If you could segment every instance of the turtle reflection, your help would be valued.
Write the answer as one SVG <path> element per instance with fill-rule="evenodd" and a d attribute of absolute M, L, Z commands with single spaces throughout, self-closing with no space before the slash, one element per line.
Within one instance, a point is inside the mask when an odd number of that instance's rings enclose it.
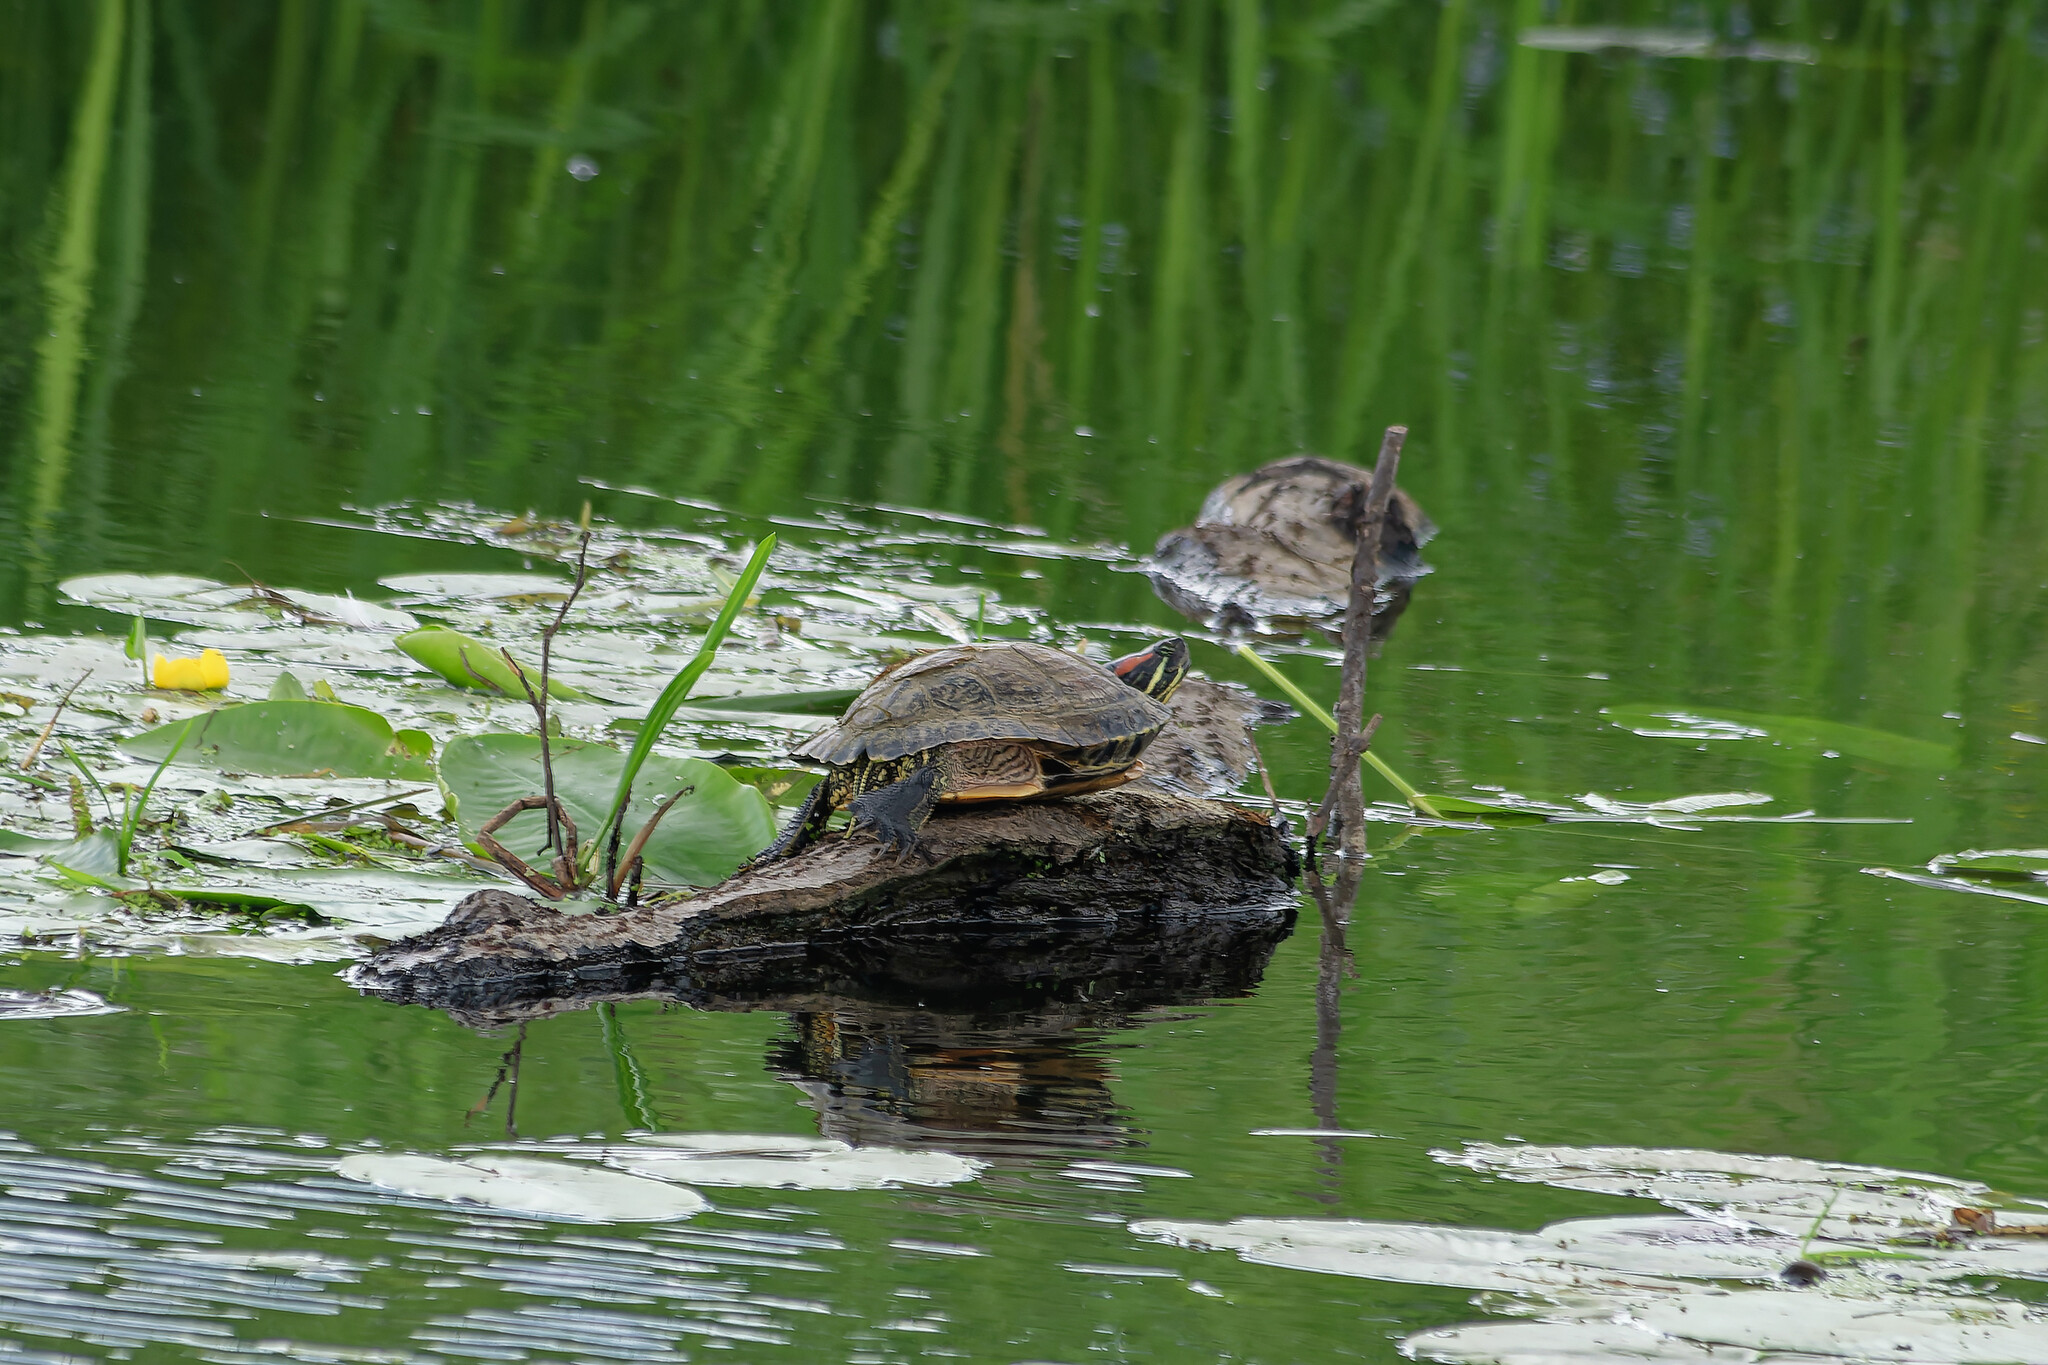
<path fill-rule="evenodd" d="M 967 1151 L 1027 1152 L 1045 1149 L 1112 1148 L 1135 1141 L 1111 1088 L 1111 1069 L 1097 1041 L 1103 1027 L 1064 1023 L 1051 1013 L 990 1019 L 848 1003 L 837 1008 L 792 1016 L 792 1035 L 772 1050 L 769 1065 L 799 1086 L 819 1116 L 821 1135 L 857 1145 L 936 1145 Z"/>
<path fill-rule="evenodd" d="M 1141 1142 L 1113 1092 L 1112 1033 L 1164 1017 L 1177 1007 L 1246 995 L 1256 988 L 1274 949 L 1292 928 L 1292 908 L 1275 906 L 1167 923 L 1125 924 L 1084 944 L 999 945 L 963 935 L 874 961 L 840 963 L 840 984 L 831 995 L 755 1002 L 746 1007 L 791 1007 L 791 1033 L 771 1049 L 768 1065 L 800 1088 L 818 1115 L 822 1135 L 855 1144 L 930 1145 L 987 1155 L 1112 1148 Z"/>

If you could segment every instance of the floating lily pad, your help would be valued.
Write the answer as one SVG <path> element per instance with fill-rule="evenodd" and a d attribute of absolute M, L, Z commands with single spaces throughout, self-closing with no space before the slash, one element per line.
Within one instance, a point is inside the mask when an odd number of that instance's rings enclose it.
<path fill-rule="evenodd" d="M 53 988 L 44 992 L 0 989 L 0 1022 L 34 1020 L 110 1014 L 124 1012 L 127 1007 L 110 1003 L 94 993 L 80 989 Z"/>
<path fill-rule="evenodd" d="M 106 610 L 193 625 L 234 625 L 257 613 L 319 625 L 388 632 L 410 630 L 418 623 L 410 614 L 349 596 L 225 583 L 187 576 L 116 573 L 75 577 L 59 584 L 59 591 L 70 600 Z"/>
<path fill-rule="evenodd" d="M 1495 1365 L 1535 1362 L 1738 1362 L 1796 1352 L 1804 1359 L 1909 1359 L 1975 1365 L 2017 1361 L 2048 1365 L 2048 1325 L 2028 1304 L 1982 1292 L 1959 1298 L 1947 1281 L 2048 1277 L 2048 1245 L 2037 1238 L 1934 1238 L 1962 1200 L 1982 1204 L 1991 1192 L 1971 1182 L 1874 1167 L 1685 1149 L 1580 1148 L 1471 1143 L 1436 1159 L 1496 1177 L 1667 1202 L 1683 1214 L 1574 1219 L 1530 1232 L 1439 1225 L 1304 1218 L 1249 1218 L 1223 1222 L 1147 1220 L 1130 1225 L 1136 1235 L 1195 1249 L 1231 1251 L 1250 1263 L 1311 1272 L 1507 1293 L 1512 1299 L 1481 1301 L 1525 1321 L 1442 1328 L 1415 1334 L 1400 1344 L 1410 1358 Z M 1784 1273 L 1793 1262 L 1807 1262 L 1807 1274 L 1794 1282 Z"/>
<path fill-rule="evenodd" d="M 383 587 L 415 599 L 472 602 L 482 600 L 561 600 L 567 596 L 573 585 L 560 577 L 529 573 L 477 573 L 450 572 L 392 575 L 378 580 Z"/>
<path fill-rule="evenodd" d="M 822 778 L 822 774 L 805 769 L 721 764 L 725 772 L 736 780 L 759 790 L 773 804 L 779 806 L 799 806 Z"/>
<path fill-rule="evenodd" d="M 1953 875 L 1979 880 L 2006 882 L 2048 882 L 2048 849 L 1968 851 L 1938 856 L 1928 864 L 1929 871 L 1937 875 Z"/>
<path fill-rule="evenodd" d="M 699 1194 L 671 1183 L 560 1162 L 491 1155 L 458 1160 L 395 1153 L 367 1152 L 344 1157 L 335 1168 L 341 1176 L 414 1196 L 520 1214 L 594 1222 L 654 1222 L 686 1219 L 710 1206 Z"/>
<path fill-rule="evenodd" d="M 385 718 L 367 709 L 338 703 L 298 700 L 271 700 L 227 706 L 120 741 L 123 748 L 143 759 L 162 759 L 177 746 L 176 764 L 267 776 L 329 776 L 416 780 L 432 778 L 432 769 L 394 730 Z"/>
<path fill-rule="evenodd" d="M 1927 770 L 1951 769 L 1959 759 L 1955 746 L 1860 726 L 1808 718 L 1714 708 L 1711 713 L 1651 706 L 1620 706 L 1601 710 L 1610 724 L 1646 737 L 1683 739 L 1697 742 L 1750 741 L 1802 753 L 1856 758 L 1887 765 Z"/>
<path fill-rule="evenodd" d="M 523 700 L 527 698 L 526 685 L 506 660 L 502 647 L 453 630 L 429 626 L 398 637 L 395 642 L 402 651 L 449 682 L 468 689 L 487 691 Z M 551 674 L 546 685 L 550 697 L 568 700 L 585 700 L 590 695 Z M 518 665 L 537 693 L 540 687 L 541 676 L 538 664 L 521 658 Z"/>
<path fill-rule="evenodd" d="M 694 788 L 664 818 L 643 852 L 649 878 L 682 885 L 714 885 L 774 838 L 775 822 L 768 799 L 757 788 L 738 781 L 710 761 L 654 754 L 641 770 L 624 822 L 627 840 L 667 797 L 684 788 Z M 443 752 L 439 771 L 465 835 L 473 841 L 480 826 L 518 799 L 543 793 L 539 738 L 529 735 L 489 734 L 453 739 Z M 556 790 L 583 838 L 594 838 L 610 808 L 624 766 L 625 754 L 597 744 L 555 741 L 552 762 Z M 510 849 L 536 849 L 545 839 L 545 817 L 537 810 L 517 816 L 497 837 Z"/>
<path fill-rule="evenodd" d="M 861 1147 L 842 1151 L 779 1155 L 731 1155 L 675 1149 L 651 1151 L 639 1156 L 613 1156 L 608 1163 L 641 1176 L 698 1185 L 817 1190 L 854 1190 L 953 1185 L 974 1179 L 985 1163 L 943 1151 Z"/>

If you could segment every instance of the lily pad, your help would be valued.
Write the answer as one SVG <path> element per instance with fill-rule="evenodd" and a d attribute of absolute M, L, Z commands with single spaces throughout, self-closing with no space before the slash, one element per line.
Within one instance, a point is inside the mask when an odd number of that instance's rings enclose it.
<path fill-rule="evenodd" d="M 560 1162 L 491 1155 L 459 1160 L 396 1153 L 366 1152 L 344 1157 L 335 1168 L 341 1176 L 414 1196 L 520 1214 L 594 1222 L 654 1222 L 686 1219 L 710 1206 L 700 1195 L 674 1184 Z"/>
<path fill-rule="evenodd" d="M 193 625 L 233 626 L 255 613 L 318 625 L 387 632 L 410 630 L 418 623 L 407 613 L 344 595 L 233 584 L 186 576 L 116 573 L 75 577 L 59 584 L 59 591 L 70 600 L 106 610 Z"/>
<path fill-rule="evenodd" d="M 863 1147 L 837 1152 L 817 1152 L 798 1155 L 727 1155 L 660 1149 L 633 1157 L 612 1157 L 608 1163 L 637 1175 L 700 1185 L 817 1190 L 861 1190 L 896 1188 L 902 1186 L 946 1186 L 974 1179 L 985 1163 L 949 1152 Z"/>
<path fill-rule="evenodd" d="M 183 740 L 174 760 L 179 764 L 266 776 L 327 776 L 415 780 L 432 778 L 431 766 L 376 712 L 345 704 L 304 700 L 271 700 L 222 707 L 186 721 L 172 723 L 120 741 L 122 747 L 141 758 L 161 759 Z"/>
<path fill-rule="evenodd" d="M 822 777 L 819 773 L 805 769 L 721 764 L 725 772 L 736 780 L 759 789 L 771 803 L 778 806 L 797 806 L 803 802 Z"/>
<path fill-rule="evenodd" d="M 643 852 L 649 878 L 685 885 L 714 885 L 774 838 L 775 821 L 768 799 L 754 787 L 738 781 L 709 761 L 655 754 L 642 767 L 624 822 L 628 840 L 661 802 L 682 788 L 693 788 L 667 813 Z M 451 740 L 442 754 L 440 773 L 465 836 L 473 840 L 481 825 L 522 797 L 541 795 L 544 786 L 538 737 L 498 733 Z M 584 838 L 598 831 L 609 809 L 624 766 L 625 754 L 597 744 L 555 741 L 552 762 L 556 791 Z M 516 817 L 497 836 L 509 849 L 537 849 L 545 838 L 544 816 L 536 810 Z"/>
<path fill-rule="evenodd" d="M 111 1014 L 125 1011 L 126 1007 L 110 1003 L 94 993 L 80 989 L 53 988 L 45 991 L 29 991 L 0 989 L 0 1022 Z"/>
<path fill-rule="evenodd" d="M 525 685 L 507 662 L 501 647 L 443 627 L 427 627 L 399 636 L 395 642 L 402 651 L 449 682 L 464 688 L 493 692 L 522 700 L 526 697 Z M 551 697 L 567 700 L 588 700 L 590 695 L 550 674 L 546 688 Z M 541 682 L 538 664 L 520 659 L 518 664 L 537 691 Z"/>
<path fill-rule="evenodd" d="M 1937 875 L 1961 876 L 1976 880 L 2007 882 L 2048 882 L 2048 849 L 1973 851 L 1939 855 L 1928 864 L 1929 871 Z"/>
<path fill-rule="evenodd" d="M 1645 737 L 1685 739 L 1697 742 L 1756 741 L 1800 753 L 1851 757 L 1886 765 L 1926 770 L 1951 769 L 1959 759 L 1955 746 L 1860 726 L 1810 718 L 1714 708 L 1711 715 L 1677 707 L 1637 706 L 1603 708 L 1602 713 L 1612 725 Z"/>
<path fill-rule="evenodd" d="M 1290 1269 L 1509 1294 L 1512 1299 L 1479 1302 L 1525 1321 L 1440 1328 L 1411 1335 L 1399 1347 L 1410 1358 L 1491 1365 L 1537 1362 L 1740 1362 L 1797 1351 L 1802 1359 L 1942 1361 L 1962 1365 L 2020 1362 L 2048 1365 L 2048 1325 L 2030 1305 L 1989 1291 L 1958 1297 L 1949 1281 L 2048 1278 L 2048 1247 L 2033 1238 L 1935 1236 L 1958 1206 L 1996 1201 L 1984 1186 L 1933 1175 L 1792 1158 L 1683 1149 L 1583 1148 L 1474 1143 L 1435 1158 L 1495 1177 L 1666 1202 L 1680 1214 L 1576 1219 L 1529 1232 L 1438 1225 L 1303 1218 L 1247 1218 L 1224 1222 L 1149 1220 L 1130 1224 L 1135 1235 L 1195 1249 L 1231 1251 L 1247 1262 Z M 1789 1280 L 1785 1268 L 1806 1261 L 1807 1275 Z"/>
<path fill-rule="evenodd" d="M 529 573 L 502 572 L 498 573 L 449 572 L 391 575 L 378 580 L 383 587 L 415 599 L 466 602 L 482 600 L 560 600 L 567 596 L 573 585 L 563 578 Z"/>

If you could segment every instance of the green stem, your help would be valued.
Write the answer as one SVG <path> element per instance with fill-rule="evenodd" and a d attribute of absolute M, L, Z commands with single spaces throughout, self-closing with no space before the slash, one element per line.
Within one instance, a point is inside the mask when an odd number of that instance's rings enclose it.
<path fill-rule="evenodd" d="M 648 1098 L 646 1079 L 618 1021 L 616 1005 L 608 1003 L 599 1006 L 597 1011 L 604 1043 L 611 1056 L 622 1109 L 630 1123 L 642 1130 L 659 1132 L 660 1124 Z"/>
<path fill-rule="evenodd" d="M 1306 712 L 1335 734 L 1338 728 L 1333 716 L 1272 665 L 1254 652 L 1249 645 L 1241 644 L 1236 649 L 1237 654 L 1252 664 Z M 1363 760 L 1392 785 L 1412 807 L 1432 818 L 1444 818 L 1424 796 L 1374 753 L 1368 749 L 1363 755 Z"/>

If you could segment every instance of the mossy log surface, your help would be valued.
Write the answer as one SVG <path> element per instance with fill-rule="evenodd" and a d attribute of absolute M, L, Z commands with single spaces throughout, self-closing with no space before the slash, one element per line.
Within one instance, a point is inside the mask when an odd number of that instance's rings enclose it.
<path fill-rule="evenodd" d="M 1236 806 L 1133 786 L 1060 801 L 943 811 L 926 826 L 916 852 L 900 862 L 870 839 L 831 837 L 796 857 L 740 874 L 695 897 L 608 915 L 571 915 L 501 889 L 474 892 L 434 931 L 387 946 L 349 973 L 356 986 L 396 1001 L 495 1015 L 546 1001 L 649 992 L 745 991 L 750 987 L 864 959 L 863 945 L 888 944 L 895 961 L 922 940 L 999 935 L 1003 952 L 979 967 L 983 986 L 1002 976 L 1006 959 L 1024 970 L 1046 950 L 1086 952 L 1087 942 L 1128 936 L 1134 924 L 1247 915 L 1268 919 L 1292 899 L 1297 863 L 1281 832 L 1262 815 Z"/>

